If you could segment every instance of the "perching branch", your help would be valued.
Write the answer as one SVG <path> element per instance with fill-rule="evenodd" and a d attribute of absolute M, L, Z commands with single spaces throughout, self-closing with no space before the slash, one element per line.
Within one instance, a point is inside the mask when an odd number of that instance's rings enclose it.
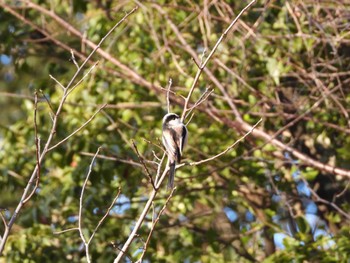
<path fill-rule="evenodd" d="M 162 208 L 158 214 L 157 218 L 153 221 L 149 234 L 145 243 L 144 244 L 142 255 L 141 255 L 139 260 L 136 262 L 142 263 L 142 260 L 147 250 L 147 247 L 149 243 L 156 226 L 159 221 L 161 216 L 164 212 L 169 202 L 172 197 L 175 190 L 176 190 L 176 186 L 173 188 L 172 188 L 171 192 Z"/>
<path fill-rule="evenodd" d="M 120 261 L 123 257 L 127 251 L 134 238 L 136 237 L 137 233 L 143 222 L 159 190 L 159 188 L 166 176 L 168 171 L 168 163 L 166 167 L 166 168 L 163 172 L 160 178 L 158 183 L 156 185 L 155 189 L 153 189 L 146 204 L 135 225 L 127 240 L 121 249 L 119 249 L 120 251 L 117 257 L 114 261 L 114 263 L 120 262 Z"/>
<path fill-rule="evenodd" d="M 169 159 L 168 162 L 159 181 L 149 197 L 148 202 L 147 202 L 132 231 L 127 240 L 121 249 L 117 257 L 114 261 L 114 263 L 118 263 L 122 259 L 124 255 L 128 250 L 129 247 L 136 235 L 138 231 L 152 204 L 152 203 L 158 192 L 159 188 L 165 177 L 169 168 Z M 184 105 L 183 112 L 181 119 L 183 121 L 185 117 L 188 110 L 189 105 L 189 101 L 196 85 L 203 70 L 208 62 L 215 52 L 217 48 L 230 29 L 231 29 L 243 13 L 246 10 L 256 1 L 254 0 L 248 4 L 238 15 L 229 26 L 218 40 L 210 54 L 202 64 L 198 71 L 190 89 Z M 160 12 L 164 14 L 164 12 L 159 6 L 155 5 Z"/>

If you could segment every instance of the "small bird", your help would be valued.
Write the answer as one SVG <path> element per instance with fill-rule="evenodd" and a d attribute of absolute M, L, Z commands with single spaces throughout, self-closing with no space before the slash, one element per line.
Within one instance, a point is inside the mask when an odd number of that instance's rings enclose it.
<path fill-rule="evenodd" d="M 162 141 L 167 153 L 169 161 L 169 172 L 168 189 L 172 189 L 174 185 L 174 181 L 176 162 L 180 164 L 183 150 L 184 147 L 187 142 L 187 138 L 188 132 L 186 126 L 182 122 L 180 118 L 177 114 L 173 113 L 168 113 L 163 117 L 162 128 Z"/>

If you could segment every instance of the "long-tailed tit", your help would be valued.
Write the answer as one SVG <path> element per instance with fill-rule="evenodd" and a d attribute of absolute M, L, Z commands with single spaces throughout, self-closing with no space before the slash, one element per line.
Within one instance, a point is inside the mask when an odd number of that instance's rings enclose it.
<path fill-rule="evenodd" d="M 174 185 L 174 181 L 176 162 L 180 164 L 183 149 L 187 141 L 187 136 L 188 132 L 186 126 L 182 123 L 180 118 L 177 114 L 173 113 L 168 113 L 163 117 L 162 130 L 163 130 L 162 139 L 163 145 L 165 146 L 168 157 L 169 163 L 169 172 L 168 189 L 172 189 Z"/>

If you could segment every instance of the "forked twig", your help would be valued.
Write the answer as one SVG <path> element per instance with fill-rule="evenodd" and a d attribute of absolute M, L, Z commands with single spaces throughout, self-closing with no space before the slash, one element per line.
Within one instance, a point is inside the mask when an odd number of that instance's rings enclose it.
<path fill-rule="evenodd" d="M 195 104 L 190 108 L 188 109 L 188 113 L 186 114 L 185 119 L 187 119 L 187 117 L 191 114 L 194 109 L 200 105 L 205 101 L 207 100 L 210 95 L 214 92 L 214 89 L 209 90 L 208 87 L 202 94 Z M 188 123 L 191 121 L 186 122 Z"/>
<path fill-rule="evenodd" d="M 83 184 L 79 200 L 79 205 L 78 224 L 78 229 L 80 237 L 83 242 L 85 247 L 85 251 L 88 263 L 89 262 L 90 263 L 91 261 L 89 253 L 89 244 L 85 237 L 83 233 L 82 225 L 82 221 L 83 199 L 85 189 L 91 173 L 92 172 L 92 168 L 95 162 L 96 157 L 98 154 L 101 148 L 102 147 L 99 147 L 91 161 L 87 175 Z"/>
<path fill-rule="evenodd" d="M 172 190 L 166 201 L 155 220 L 151 220 L 153 221 L 153 223 L 146 241 L 144 244 L 142 255 L 141 255 L 139 260 L 137 262 L 141 263 L 144 256 L 146 252 L 147 248 L 148 245 L 152 235 L 158 222 L 159 221 L 161 216 L 164 212 L 169 202 L 172 197 L 175 190 L 176 190 L 176 185 Z"/>
<path fill-rule="evenodd" d="M 99 147 L 92 159 L 89 166 L 89 169 L 83 184 L 79 200 L 78 224 L 78 227 L 74 228 L 72 228 L 61 231 L 54 232 L 54 234 L 60 234 L 72 231 L 78 231 L 81 239 L 83 241 L 85 248 L 85 252 L 87 260 L 87 262 L 91 262 L 91 257 L 89 253 L 89 247 L 94 237 L 98 230 L 109 214 L 111 210 L 115 204 L 120 195 L 121 191 L 121 188 L 118 189 L 118 192 L 103 216 L 99 221 L 88 240 L 85 236 L 83 232 L 83 199 L 85 190 L 91 174 L 92 173 L 92 169 L 98 155 L 101 149 L 101 147 Z"/>

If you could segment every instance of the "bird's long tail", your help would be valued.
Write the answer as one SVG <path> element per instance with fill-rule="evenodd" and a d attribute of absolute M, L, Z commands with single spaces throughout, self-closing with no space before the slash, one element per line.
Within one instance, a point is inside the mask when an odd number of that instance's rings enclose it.
<path fill-rule="evenodd" d="M 173 162 L 169 164 L 169 176 L 167 188 L 168 190 L 173 188 L 174 186 L 175 169 L 176 163 L 174 160 Z"/>

